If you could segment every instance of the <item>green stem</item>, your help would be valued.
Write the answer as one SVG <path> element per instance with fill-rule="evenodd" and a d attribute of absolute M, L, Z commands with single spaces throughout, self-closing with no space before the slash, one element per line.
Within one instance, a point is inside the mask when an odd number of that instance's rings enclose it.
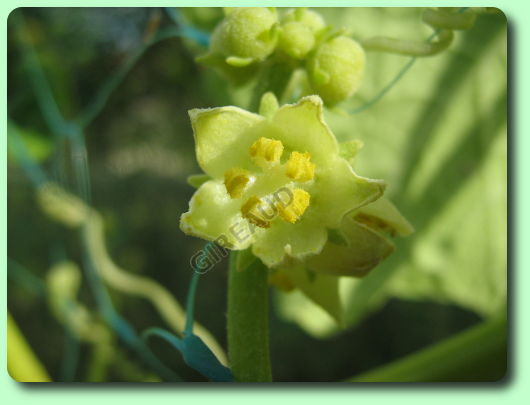
<path fill-rule="evenodd" d="M 250 111 L 258 111 L 261 98 L 264 93 L 269 92 L 274 93 L 278 100 L 282 101 L 285 90 L 296 67 L 281 59 L 275 58 L 267 62 L 266 63 L 262 70 L 257 83 L 254 88 L 249 107 Z"/>
<path fill-rule="evenodd" d="M 267 269 L 259 260 L 255 260 L 250 266 L 245 269 L 239 270 L 236 265 L 237 257 L 237 252 L 232 252 L 230 256 L 228 296 L 228 346 L 230 363 L 232 372 L 237 381 L 248 382 L 272 382 L 269 354 L 268 318 L 268 292 Z"/>

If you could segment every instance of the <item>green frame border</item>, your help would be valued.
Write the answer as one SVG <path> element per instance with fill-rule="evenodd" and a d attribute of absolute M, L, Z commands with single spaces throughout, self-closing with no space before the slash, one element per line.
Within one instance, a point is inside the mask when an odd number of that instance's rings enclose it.
<path fill-rule="evenodd" d="M 368 401 L 372 403 L 417 404 L 445 404 L 456 399 L 464 400 L 471 397 L 483 405 L 497 402 L 518 403 L 530 396 L 530 384 L 526 383 L 530 366 L 530 345 L 522 345 L 521 342 L 530 342 L 530 317 L 524 314 L 523 308 L 530 308 L 530 296 L 523 293 L 523 288 L 530 285 L 530 252 L 522 247 L 529 243 L 530 213 L 517 208 L 530 206 L 530 191 L 522 187 L 526 172 L 530 174 L 530 159 L 525 158 L 530 149 L 530 117 L 522 113 L 530 107 L 530 78 L 520 72 L 530 72 L 530 53 L 523 53 L 523 46 L 530 44 L 530 27 L 525 17 L 530 16 L 530 3 L 522 0 L 505 0 L 502 4 L 498 2 L 469 0 L 465 3 L 443 0 L 427 4 L 411 1 L 316 1 L 312 0 L 268 1 L 247 0 L 229 3 L 235 5 L 376 7 L 452 6 L 484 6 L 499 7 L 507 16 L 509 27 L 509 85 L 510 89 L 509 108 L 509 228 L 510 306 L 511 330 L 509 371 L 505 379 L 499 383 L 415 384 L 277 384 L 273 386 L 239 385 L 165 384 L 161 385 L 135 384 L 104 384 L 96 386 L 85 384 L 25 384 L 13 382 L 5 366 L 1 368 L 0 391 L 4 403 L 14 404 L 30 400 L 43 404 L 60 404 L 64 403 L 91 404 L 97 400 L 114 398 L 128 404 L 140 404 L 146 401 L 181 403 L 187 400 L 200 403 L 208 401 L 238 403 L 263 403 L 281 398 L 319 404 L 323 401 Z M 11 11 L 19 7 L 74 7 L 186 6 L 226 6 L 228 1 L 159 1 L 156 5 L 136 0 L 122 1 L 32 1 L 28 2 L 5 0 L 0 5 L 2 16 L 2 90 L 7 96 L 7 20 Z M 0 337 L 0 364 L 7 364 L 6 353 L 7 294 L 6 271 L 1 278 L 4 311 L 0 314 L 2 329 Z M 4 259 L 2 268 L 6 270 L 7 224 L 6 197 L 1 202 L 1 219 L 3 229 L 1 251 Z M 1 99 L 3 138 L 0 148 L 4 162 L 7 161 L 6 137 L 7 119 L 7 97 Z M 7 168 L 5 162 L 1 167 L 2 192 L 6 192 Z"/>

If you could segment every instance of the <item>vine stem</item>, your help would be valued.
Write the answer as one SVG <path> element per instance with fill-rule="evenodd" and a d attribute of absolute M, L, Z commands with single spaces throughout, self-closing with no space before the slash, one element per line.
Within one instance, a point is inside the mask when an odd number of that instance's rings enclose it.
<path fill-rule="evenodd" d="M 269 354 L 268 307 L 268 292 L 267 269 L 259 260 L 253 261 L 251 265 L 244 269 L 238 269 L 237 262 L 237 252 L 233 251 L 230 255 L 229 270 L 228 301 L 228 350 L 232 373 L 237 381 L 246 382 L 271 382 L 272 378 Z"/>

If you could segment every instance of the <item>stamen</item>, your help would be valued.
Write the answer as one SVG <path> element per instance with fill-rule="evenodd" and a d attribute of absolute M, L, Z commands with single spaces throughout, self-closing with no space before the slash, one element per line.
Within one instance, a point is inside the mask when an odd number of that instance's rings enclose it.
<path fill-rule="evenodd" d="M 250 180 L 250 175 L 247 170 L 235 167 L 225 172 L 224 177 L 224 183 L 228 193 L 233 198 L 240 198 L 245 190 Z"/>
<path fill-rule="evenodd" d="M 309 152 L 301 153 L 294 150 L 291 154 L 286 166 L 286 175 L 292 179 L 296 181 L 305 182 L 313 179 L 314 177 L 315 164 L 310 161 L 311 156 Z"/>
<path fill-rule="evenodd" d="M 245 218 L 250 222 L 259 227 L 266 228 L 270 227 L 270 220 L 275 216 L 275 212 L 271 216 L 267 211 L 265 205 L 266 203 L 259 198 L 255 196 L 251 196 L 243 205 L 241 208 L 241 212 L 244 218 Z M 276 212 L 274 205 L 268 208 L 274 209 Z"/>
<path fill-rule="evenodd" d="M 256 164 L 261 167 L 270 167 L 271 165 L 279 163 L 284 147 L 281 141 L 263 137 L 261 137 L 251 146 L 249 151 L 251 156 Z"/>
<path fill-rule="evenodd" d="M 286 221 L 291 223 L 295 223 L 304 213 L 307 208 L 310 204 L 310 194 L 302 189 L 293 189 L 293 197 L 290 203 L 286 207 L 279 202 L 276 206 L 279 212 L 280 217 Z"/>

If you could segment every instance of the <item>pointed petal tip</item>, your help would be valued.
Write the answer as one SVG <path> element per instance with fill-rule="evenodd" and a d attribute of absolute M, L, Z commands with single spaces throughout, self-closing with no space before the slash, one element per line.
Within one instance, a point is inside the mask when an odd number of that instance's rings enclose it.
<path fill-rule="evenodd" d="M 205 111 L 205 109 L 195 108 L 194 109 L 188 110 L 188 115 L 192 123 L 196 121 L 198 116 L 203 112 Z"/>

